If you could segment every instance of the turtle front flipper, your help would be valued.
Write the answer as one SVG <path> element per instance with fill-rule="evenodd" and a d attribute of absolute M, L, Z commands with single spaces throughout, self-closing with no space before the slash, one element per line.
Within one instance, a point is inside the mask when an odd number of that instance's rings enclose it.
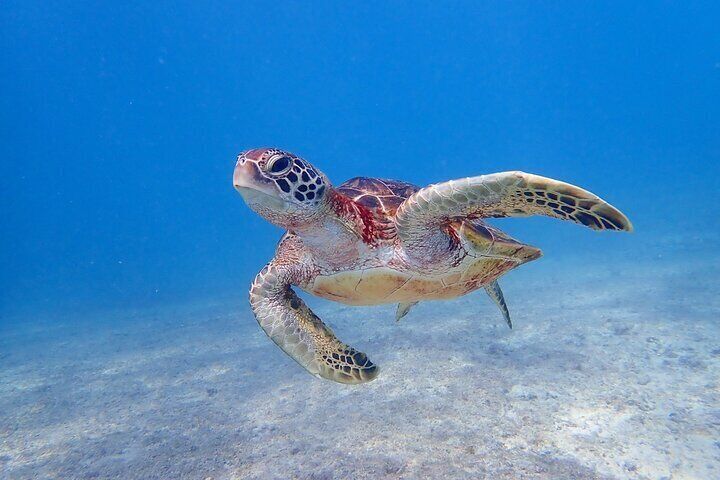
<path fill-rule="evenodd" d="M 632 224 L 624 214 L 597 196 L 583 189 L 557 180 L 521 172 L 504 172 L 438 183 L 421 189 L 411 195 L 399 206 L 395 217 L 398 234 L 409 251 L 421 257 L 429 253 L 428 244 L 435 250 L 448 238 L 443 232 L 450 222 L 459 220 L 494 217 L 508 217 L 534 215 L 543 215 L 575 222 L 596 230 L 632 230 Z"/>
<path fill-rule="evenodd" d="M 290 287 L 297 274 L 296 267 L 271 261 L 257 276 L 250 290 L 250 303 L 257 321 L 269 337 L 286 353 L 313 375 L 346 384 L 356 384 L 372 380 L 377 376 L 379 369 L 363 353 L 339 341 L 330 329 L 307 306 Z"/>

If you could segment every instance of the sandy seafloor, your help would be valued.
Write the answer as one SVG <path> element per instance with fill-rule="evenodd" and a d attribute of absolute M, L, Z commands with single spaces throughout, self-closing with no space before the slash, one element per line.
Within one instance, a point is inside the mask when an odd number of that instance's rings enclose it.
<path fill-rule="evenodd" d="M 261 333 L 249 311 L 244 288 L 235 297 L 145 310 L 84 313 L 80 318 L 4 318 L 0 339 L 0 479 L 112 479 L 355 478 L 622 479 L 720 479 L 720 257 L 715 248 L 719 239 L 677 237 L 646 251 L 605 259 L 605 251 L 578 257 L 548 258 L 503 277 L 502 284 L 517 327 L 511 332 L 482 291 L 454 301 L 423 303 L 396 325 L 393 306 L 356 308 L 312 300 L 312 305 L 342 339 L 366 352 L 382 368 L 378 380 L 364 386 L 344 386 L 310 377 Z"/>

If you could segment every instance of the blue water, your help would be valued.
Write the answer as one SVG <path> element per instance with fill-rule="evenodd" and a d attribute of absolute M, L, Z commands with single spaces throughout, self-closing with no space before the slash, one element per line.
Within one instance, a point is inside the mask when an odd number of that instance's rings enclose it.
<path fill-rule="evenodd" d="M 619 298 L 593 310 L 602 322 L 627 317 L 638 336 L 660 318 L 702 338 L 698 352 L 707 356 L 695 382 L 706 413 L 686 424 L 688 432 L 718 433 L 717 344 L 720 223 L 717 218 L 720 183 L 720 8 L 708 2 L 451 2 L 346 3 L 342 2 L 57 2 L 5 1 L 0 8 L 0 205 L 0 322 L 5 335 L 0 356 L 6 374 L 0 404 L 17 412 L 12 418 L 0 414 L 0 478 L 112 478 L 118 464 L 105 445 L 94 449 L 75 431 L 54 432 L 68 451 L 87 452 L 62 463 L 63 448 L 19 439 L 45 437 L 68 405 L 83 404 L 101 417 L 114 415 L 112 405 L 144 400 L 109 380 L 81 398 L 76 388 L 89 385 L 81 367 L 105 369 L 112 351 L 126 359 L 149 357 L 167 342 L 177 346 L 165 367 L 180 379 L 187 352 L 212 352 L 226 335 L 237 341 L 221 346 L 235 353 L 209 360 L 217 370 L 243 368 L 222 379 L 229 400 L 220 408 L 221 389 L 192 411 L 198 417 L 217 415 L 218 425 L 230 425 L 233 396 L 292 395 L 309 388 L 320 398 L 347 394 L 360 401 L 364 393 L 311 378 L 286 358 L 257 328 L 246 302 L 247 289 L 256 272 L 271 258 L 281 231 L 251 212 L 231 186 L 236 154 L 251 147 L 276 146 L 298 154 L 323 170 L 335 184 L 357 175 L 401 179 L 418 185 L 505 170 L 521 170 L 560 179 L 587 188 L 621 209 L 634 222 L 635 234 L 600 234 L 546 217 L 495 221 L 516 238 L 543 248 L 546 257 L 507 276 L 510 305 L 528 329 L 544 325 L 531 308 L 571 309 L 594 296 Z M 369 456 L 355 464 L 316 464 L 312 472 L 272 456 L 300 458 L 318 447 L 337 460 L 336 442 L 319 432 L 297 447 L 281 440 L 311 430 L 312 419 L 293 409 L 285 412 L 297 422 L 265 431 L 269 417 L 248 415 L 249 405 L 235 412 L 246 422 L 195 454 L 217 462 L 176 472 L 175 478 L 273 478 L 418 477 L 418 458 L 438 458 L 432 474 L 477 477 L 484 471 L 518 477 L 520 453 L 504 468 L 454 460 L 443 467 L 441 451 L 411 450 L 404 441 L 367 447 Z M 720 470 L 718 445 L 680 436 L 679 448 L 704 450 L 711 457 L 691 458 L 678 470 L 643 465 L 641 453 L 616 468 L 602 465 L 602 444 L 593 460 L 578 459 L 577 471 L 553 466 L 535 478 L 710 478 Z M 382 359 L 410 332 L 391 330 L 392 308 L 359 310 L 341 307 L 338 316 L 376 318 L 375 324 L 337 320 L 334 326 Z M 428 347 L 439 312 L 456 310 L 469 323 L 475 304 L 459 302 L 417 307 L 409 349 Z M 462 397 L 463 374 L 426 370 L 429 380 L 455 378 L 461 383 L 432 402 L 456 428 L 465 423 L 443 399 Z M 196 438 L 186 415 L 164 417 L 156 412 L 134 417 L 136 422 L 157 422 L 154 432 L 175 424 L 185 438 Z M 371 392 L 375 402 L 404 383 L 393 375 L 404 363 L 400 357 L 386 369 L 386 383 Z M 127 478 L 173 478 L 168 470 L 142 470 L 148 464 L 127 459 Z M 424 389 L 402 403 L 403 425 L 425 425 L 409 411 L 429 400 Z M 155 465 L 175 463 L 188 452 L 170 444 L 156 453 Z M 141 450 L 153 433 L 139 430 L 118 443 Z M 241 454 L 257 434 L 280 450 Z M 509 449 L 467 432 L 477 453 Z M 65 399 L 43 418 L 28 402 L 46 403 L 48 396 Z M 527 340 L 533 345 L 555 344 L 552 327 Z M 446 442 L 431 429 L 417 428 L 421 444 Z M 450 344 L 433 335 L 432 346 L 441 355 L 452 355 Z M 682 398 L 673 412 L 691 416 L 695 403 Z M 537 299 L 548 277 L 556 283 L 539 308 Z M 194 335 L 173 339 L 181 325 L 195 325 Z M 108 435 L 106 427 L 82 430 L 94 440 Z M 313 299 L 318 312 L 336 312 L 337 306 Z M 670 361 L 698 356 L 681 347 Z M 500 400 L 513 393 L 511 384 L 494 392 Z M 493 364 L 492 355 L 462 361 Z M 391 460 L 373 463 L 382 452 L 395 452 Z M 655 340 L 672 331 L 658 325 Z M 503 357 L 510 371 L 524 368 Z M 483 316 L 498 314 L 483 302 Z M 483 332 L 482 343 L 502 330 Z M 660 433 L 647 443 L 663 446 Z M 105 401 L 93 404 L 92 395 L 106 395 Z M 568 336 L 574 328 L 557 319 Z M 639 376 L 649 363 L 638 359 Z M 643 349 L 656 344 L 642 336 Z M 553 417 L 537 405 L 536 415 Z M 29 455 L 49 459 L 34 464 Z M 136 330 L 146 320 L 152 328 Z M 197 305 L 212 305 L 212 314 Z"/>

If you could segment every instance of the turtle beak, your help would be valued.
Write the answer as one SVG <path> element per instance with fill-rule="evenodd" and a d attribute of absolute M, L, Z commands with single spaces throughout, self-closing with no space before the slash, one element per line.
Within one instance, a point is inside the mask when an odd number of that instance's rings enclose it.
<path fill-rule="evenodd" d="M 233 187 L 241 193 L 245 190 L 251 189 L 260 191 L 267 194 L 273 194 L 274 191 L 260 172 L 260 168 L 255 161 L 248 160 L 241 158 L 237 163 L 233 175 Z"/>
<path fill-rule="evenodd" d="M 283 209 L 286 203 L 279 196 L 273 183 L 267 181 L 260 173 L 259 168 L 256 162 L 242 159 L 237 162 L 233 175 L 233 186 L 240 194 L 247 204 L 251 206 L 261 204 L 274 209 Z"/>
<path fill-rule="evenodd" d="M 251 183 L 250 179 L 254 177 L 254 172 L 252 172 L 253 166 L 251 162 L 243 160 L 239 160 L 234 170 L 233 177 L 233 184 L 234 188 L 240 192 L 242 188 L 251 188 Z"/>

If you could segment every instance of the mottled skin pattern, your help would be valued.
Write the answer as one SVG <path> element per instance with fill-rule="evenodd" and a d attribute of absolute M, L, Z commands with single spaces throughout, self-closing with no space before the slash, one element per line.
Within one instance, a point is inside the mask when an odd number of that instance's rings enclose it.
<path fill-rule="evenodd" d="M 378 369 L 365 354 L 341 342 L 292 290 L 292 285 L 322 297 L 352 305 L 399 303 L 397 318 L 403 317 L 418 301 L 453 298 L 483 287 L 498 305 L 510 327 L 510 316 L 497 280 L 502 274 L 541 255 L 539 249 L 518 242 L 483 222 L 481 218 L 532 215 L 544 215 L 571 221 L 599 230 L 632 230 L 630 222 L 621 212 L 586 190 L 558 181 L 520 172 L 507 172 L 450 181 L 421 188 L 403 182 L 357 177 L 334 189 L 324 174 L 296 155 L 278 149 L 260 148 L 239 154 L 233 178 L 234 185 L 252 209 L 269 221 L 287 230 L 277 248 L 276 255 L 257 276 L 250 290 L 250 303 L 260 326 L 280 348 L 312 374 L 343 383 L 361 383 L 377 377 Z"/>

